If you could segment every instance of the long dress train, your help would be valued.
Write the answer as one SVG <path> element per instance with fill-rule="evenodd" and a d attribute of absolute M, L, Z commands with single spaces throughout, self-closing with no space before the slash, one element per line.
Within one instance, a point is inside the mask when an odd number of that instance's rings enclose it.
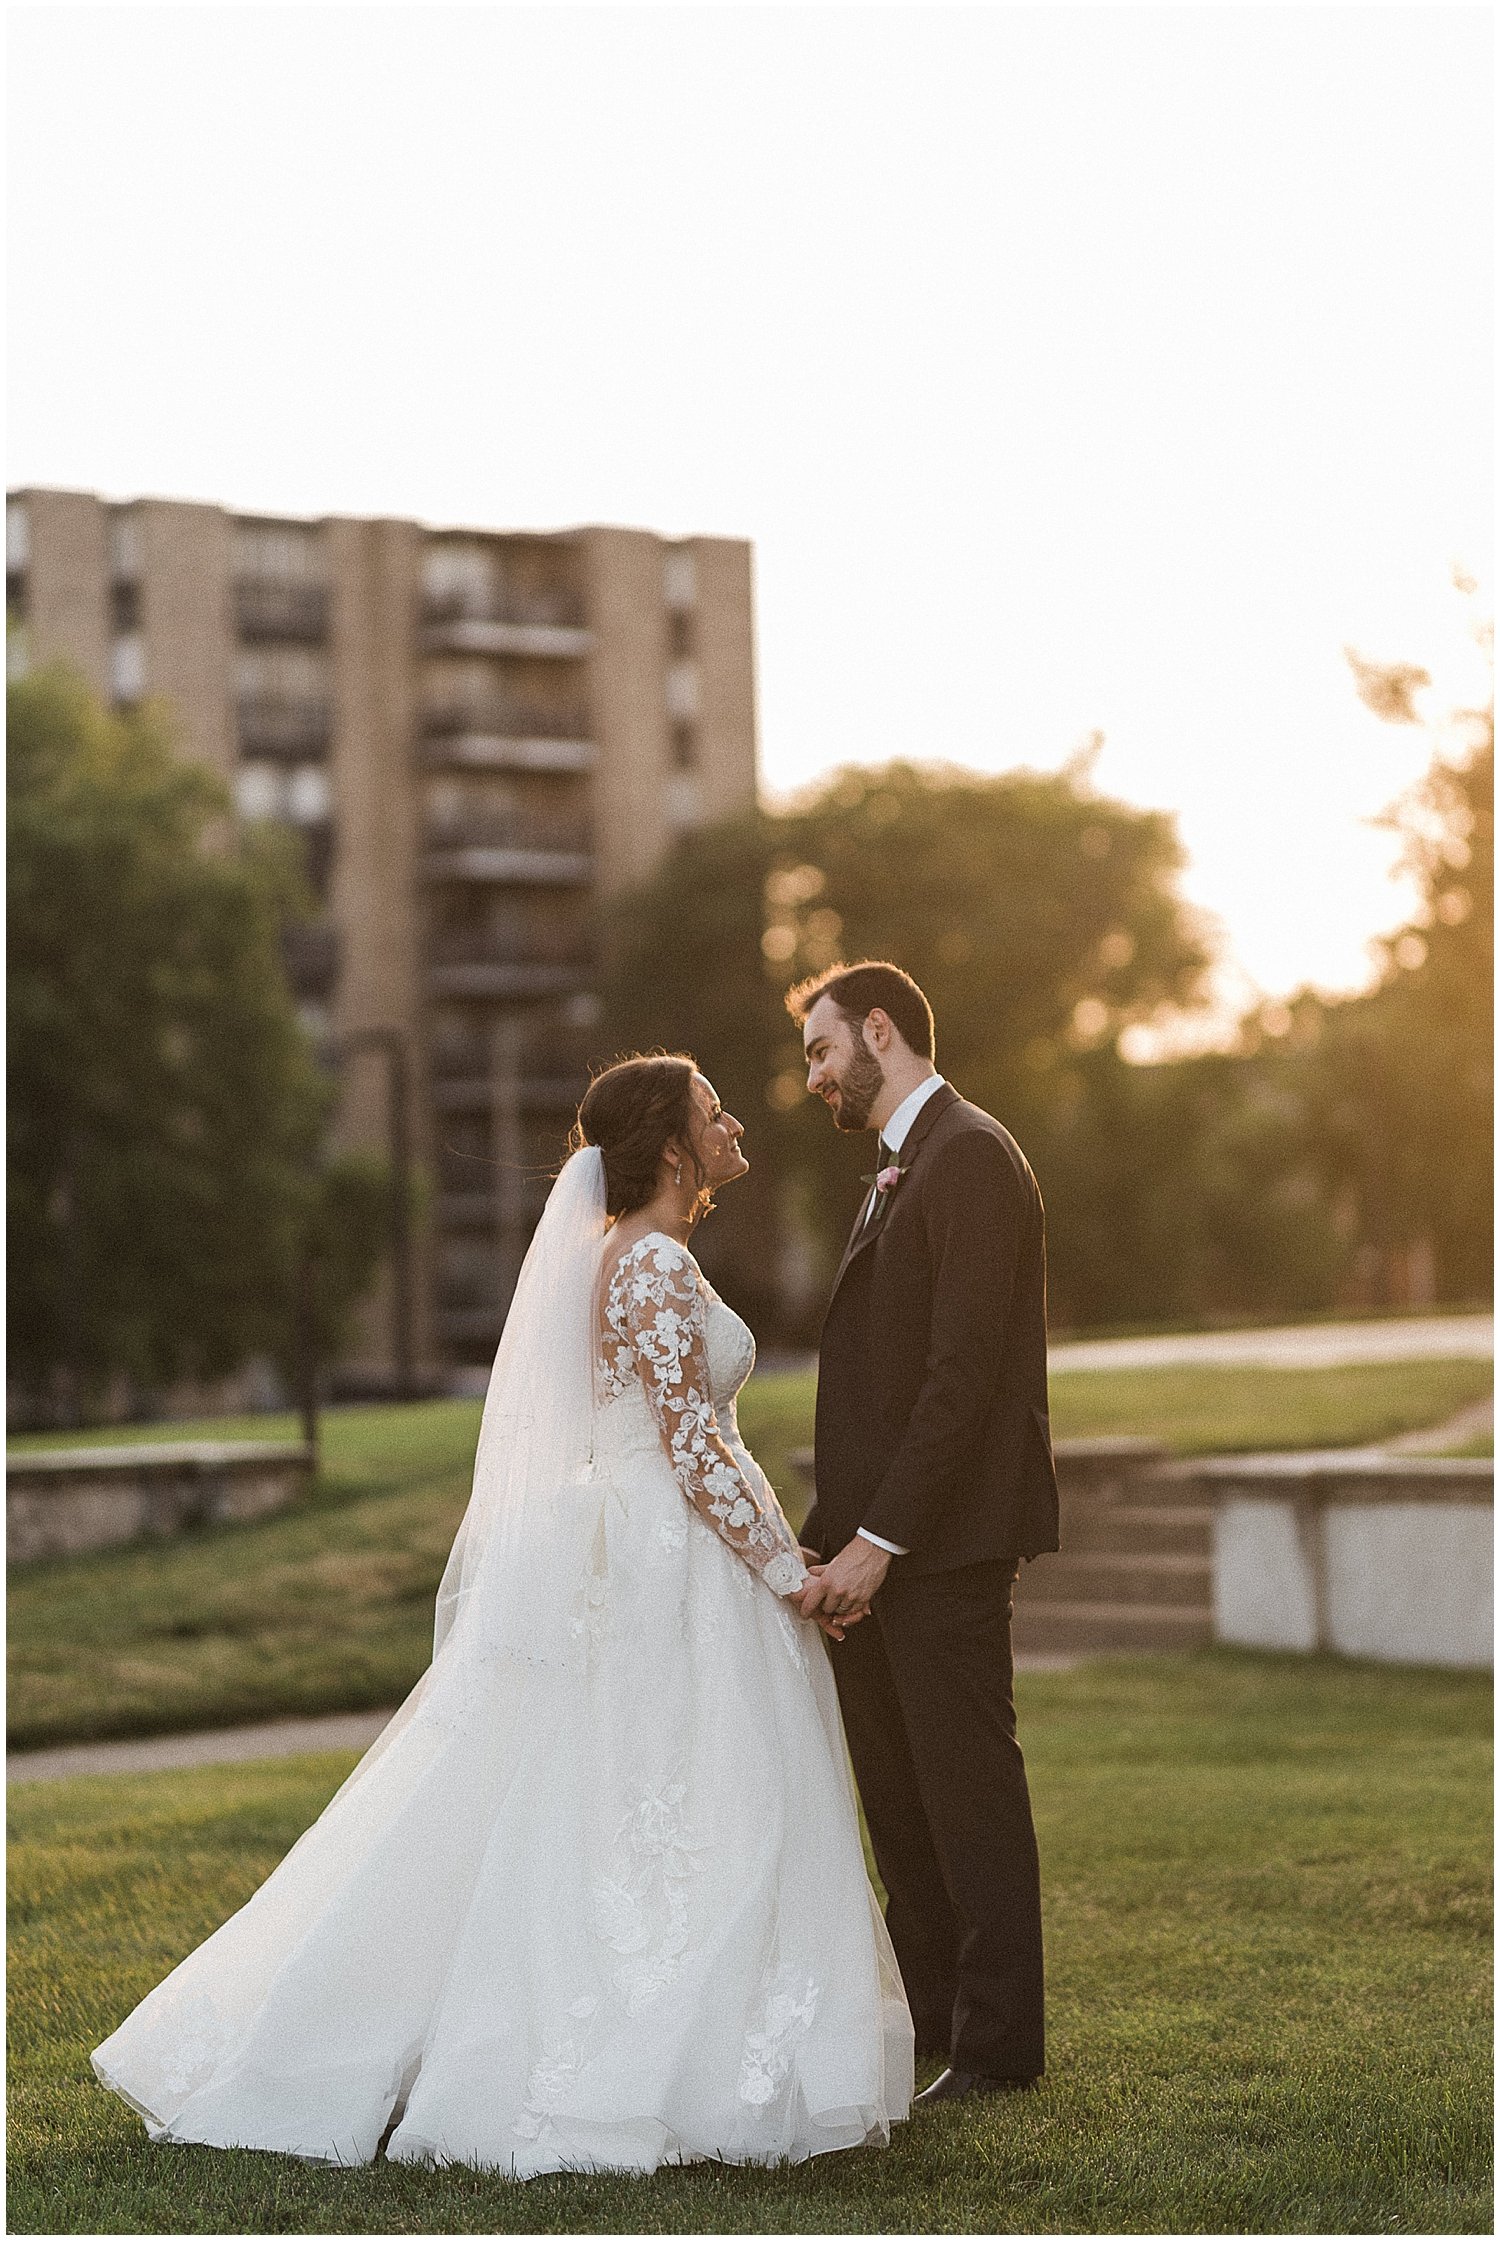
<path fill-rule="evenodd" d="M 624 1254 L 607 1291 L 592 1469 L 558 1528 L 573 1553 L 566 1656 L 510 1654 L 480 1666 L 464 1689 L 421 1682 L 345 1785 L 253 1898 L 151 1992 L 92 2057 L 97 2075 L 142 2115 L 154 2140 L 254 2147 L 350 2165 L 371 2160 L 388 2128 L 390 2158 L 496 2168 L 520 2178 L 564 2168 L 650 2170 L 690 2159 L 776 2162 L 887 2138 L 912 2094 L 912 2029 L 891 1947 L 867 1878 L 831 1673 L 818 1632 L 787 1599 L 805 1575 L 790 1530 L 738 1432 L 734 1401 L 754 1362 L 752 1335 L 677 1243 L 654 1232 Z"/>

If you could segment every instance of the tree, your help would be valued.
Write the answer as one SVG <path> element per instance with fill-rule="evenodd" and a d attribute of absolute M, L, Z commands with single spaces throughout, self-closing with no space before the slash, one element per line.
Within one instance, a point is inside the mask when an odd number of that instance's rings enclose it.
<path fill-rule="evenodd" d="M 942 1070 L 1016 1131 L 1047 1198 L 1054 1321 L 1063 1326 L 1298 1312 L 1360 1300 L 1480 1297 L 1490 1286 L 1493 936 L 1493 704 L 1450 717 L 1427 777 L 1388 813 L 1422 897 L 1413 919 L 1385 944 L 1378 986 L 1362 997 L 1330 1001 L 1310 990 L 1246 1017 L 1236 1052 L 1146 1066 L 1126 1064 L 1119 1047 L 1125 1027 L 1195 998 L 1208 957 L 1204 935 L 1176 891 L 1181 854 L 1172 820 L 1098 795 L 1087 753 L 1056 776 L 1017 770 L 994 778 L 910 763 L 840 771 L 787 810 L 694 833 L 617 913 L 606 1034 L 620 1042 L 691 1048 L 748 1127 L 753 1178 L 729 1193 L 703 1240 L 711 1271 L 762 1330 L 809 1339 L 869 1161 L 870 1139 L 842 1140 L 805 1093 L 799 1041 L 781 1003 L 791 982 L 838 959 L 887 955 L 914 973 L 934 1003 Z M 1425 671 L 1354 661 L 1357 689 L 1385 721 L 1415 722 Z"/>
<path fill-rule="evenodd" d="M 1448 1299 L 1487 1296 L 1492 1278 L 1494 723 L 1492 694 L 1487 706 L 1454 710 L 1443 724 L 1428 774 L 1391 807 L 1383 821 L 1402 838 L 1401 864 L 1416 880 L 1420 897 L 1412 920 L 1383 942 L 1380 978 L 1370 995 L 1323 1007 L 1316 1068 L 1329 1190 L 1343 1197 L 1376 1292 L 1397 1301 L 1424 1294 Z M 1386 722 L 1420 723 L 1414 696 L 1430 683 L 1427 672 L 1406 664 L 1379 665 L 1351 657 L 1360 696 Z"/>
<path fill-rule="evenodd" d="M 1335 1304 L 1348 1255 L 1326 1188 L 1307 1099 L 1281 1045 L 1270 1055 L 1218 1053 L 1141 1066 L 1125 1064 L 1113 1048 L 1096 1051 L 1080 1064 L 1077 1091 L 1044 1148 L 1049 1190 L 1049 1269 L 1055 1323 L 1073 1328 L 1306 1310 Z"/>
<path fill-rule="evenodd" d="M 1007 1121 L 1031 1152 L 1046 1191 L 1045 1144 L 1073 1094 L 1080 1060 L 1162 1006 L 1191 1002 L 1209 957 L 1202 934 L 1174 889 L 1182 854 L 1170 817 L 1109 800 L 1092 786 L 1092 752 L 1055 775 L 1018 770 L 994 777 L 906 764 L 840 773 L 781 827 L 782 848 L 772 875 L 769 956 L 788 982 L 842 956 L 890 956 L 913 974 L 932 1001 L 939 1028 L 938 1062 L 970 1096 Z M 801 1115 L 808 1158 L 816 1161 L 826 1260 L 843 1240 L 852 1162 L 820 1112 Z M 781 1095 L 788 1096 L 798 1054 L 794 1044 Z"/>
<path fill-rule="evenodd" d="M 599 1063 L 633 1049 L 684 1049 L 697 1058 L 729 1110 L 746 1123 L 750 1174 L 726 1193 L 699 1241 L 706 1266 L 760 1331 L 786 1327 L 787 1293 L 796 1291 L 795 1275 L 787 1266 L 785 1204 L 791 1181 L 783 1156 L 784 1117 L 768 1105 L 768 1086 L 784 1057 L 789 1025 L 762 953 L 765 884 L 774 846 L 774 820 L 752 812 L 680 839 L 655 877 L 619 900 L 607 931 L 604 1018 L 595 1053 Z"/>
<path fill-rule="evenodd" d="M 1163 1004 L 1190 1001 L 1208 958 L 1202 937 L 1173 887 L 1181 856 L 1170 818 L 1101 797 L 1084 757 L 1056 776 L 1020 771 L 996 777 L 903 764 L 840 771 L 787 812 L 725 824 L 679 845 L 657 879 L 628 900 L 617 918 L 607 1026 L 620 1041 L 674 1041 L 694 1050 L 749 1129 L 752 1183 L 735 1187 L 705 1238 L 705 1251 L 741 1306 L 807 1334 L 856 1203 L 869 1140 L 843 1141 L 805 1095 L 799 1036 L 781 1001 L 793 981 L 840 957 L 889 956 L 912 972 L 930 996 L 939 1022 L 939 1063 L 972 1095 L 1016 1128 L 1046 1182 L 1046 1152 L 1090 1053 Z"/>
<path fill-rule="evenodd" d="M 301 906 L 296 867 L 276 836 L 234 828 L 225 791 L 209 773 L 176 759 L 159 713 L 106 714 L 69 675 L 53 670 L 9 687 L 10 1319 L 12 1373 L 31 1394 L 76 1418 L 120 1376 L 149 1391 L 177 1378 L 222 1375 L 256 1352 L 286 1356 L 300 1254 L 329 1194 L 366 1209 L 364 1231 L 336 1256 L 324 1322 L 335 1327 L 380 1249 L 369 1192 L 318 1161 L 330 1093 L 296 1020 L 279 953 L 280 924 Z"/>

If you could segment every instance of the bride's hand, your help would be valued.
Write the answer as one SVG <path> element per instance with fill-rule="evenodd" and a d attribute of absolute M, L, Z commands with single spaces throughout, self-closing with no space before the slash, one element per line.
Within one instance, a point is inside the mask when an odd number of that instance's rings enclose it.
<path fill-rule="evenodd" d="M 838 1616 L 819 1610 L 813 1614 L 814 1621 L 829 1639 L 842 1642 L 848 1627 L 869 1616 L 869 1606 Z"/>

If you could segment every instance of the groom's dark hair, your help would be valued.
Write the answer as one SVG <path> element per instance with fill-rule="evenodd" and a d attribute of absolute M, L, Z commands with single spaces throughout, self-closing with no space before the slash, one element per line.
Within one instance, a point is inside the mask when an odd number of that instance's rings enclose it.
<path fill-rule="evenodd" d="M 883 961 L 864 960 L 852 966 L 837 964 L 797 985 L 785 996 L 786 1009 L 801 1025 L 819 999 L 828 995 L 858 1035 L 872 1008 L 884 1010 L 912 1052 L 931 1061 L 935 1059 L 935 1029 L 931 1006 L 915 980 L 897 965 Z"/>

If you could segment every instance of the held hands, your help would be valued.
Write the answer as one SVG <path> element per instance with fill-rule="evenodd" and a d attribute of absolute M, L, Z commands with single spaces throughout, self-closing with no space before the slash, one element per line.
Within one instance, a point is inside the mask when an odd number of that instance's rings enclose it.
<path fill-rule="evenodd" d="M 844 1639 L 847 1625 L 855 1622 L 855 1618 L 867 1615 L 862 1612 L 853 1615 L 847 1620 L 820 1611 L 812 1614 L 814 1621 L 830 1640 L 840 1641 Z M 799 1554 L 810 1572 L 820 1572 L 824 1562 L 820 1552 L 806 1546 L 799 1546 Z M 789 1599 L 802 1616 L 808 1615 L 802 1602 L 807 1590 L 807 1585 Z"/>
<path fill-rule="evenodd" d="M 828 1638 L 835 1641 L 843 1641 L 847 1626 L 868 1613 L 862 1611 L 852 1614 L 846 1619 L 833 1616 L 827 1612 L 819 1611 L 813 1614 L 813 1621 Z M 824 1560 L 819 1552 L 806 1546 L 799 1546 L 799 1553 L 805 1565 L 813 1572 L 821 1572 Z M 803 1598 L 807 1591 L 806 1586 L 789 1600 L 802 1616 L 808 1615 L 803 1606 Z"/>
<path fill-rule="evenodd" d="M 835 1639 L 843 1639 L 842 1629 L 868 1615 L 871 1599 L 883 1582 L 891 1561 L 889 1553 L 858 1535 L 828 1563 L 821 1563 L 812 1553 L 804 1550 L 804 1560 L 810 1560 L 811 1577 L 797 1600 L 803 1616 L 813 1618 Z M 836 1622 L 840 1630 L 836 1634 L 830 1621 Z"/>

